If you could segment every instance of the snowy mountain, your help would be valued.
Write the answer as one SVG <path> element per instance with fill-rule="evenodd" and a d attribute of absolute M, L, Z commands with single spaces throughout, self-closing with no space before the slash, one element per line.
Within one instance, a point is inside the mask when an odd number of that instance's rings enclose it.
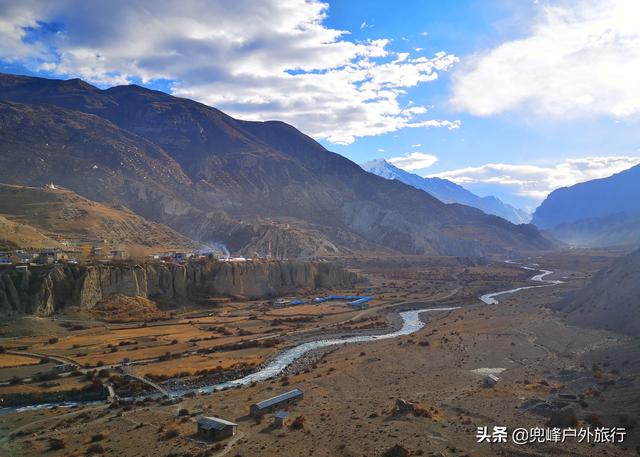
<path fill-rule="evenodd" d="M 405 171 L 384 160 L 380 159 L 367 162 L 361 165 L 363 169 L 386 179 L 399 181 L 426 192 L 445 203 L 458 203 L 474 207 L 483 211 L 488 214 L 496 215 L 517 224 L 528 223 L 530 219 L 530 215 L 524 211 L 505 203 L 493 196 L 481 197 L 469 191 L 463 187 L 448 180 L 439 178 L 426 178 Z"/>

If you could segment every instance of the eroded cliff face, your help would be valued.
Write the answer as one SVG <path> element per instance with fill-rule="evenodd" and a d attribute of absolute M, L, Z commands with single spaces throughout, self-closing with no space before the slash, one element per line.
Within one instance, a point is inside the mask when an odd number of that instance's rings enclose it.
<path fill-rule="evenodd" d="M 74 265 L 59 265 L 37 268 L 23 273 L 11 270 L 0 273 L 0 312 L 15 312 L 47 316 L 66 306 L 78 306 L 85 309 L 90 309 L 101 300 L 113 294 L 168 299 L 187 299 L 196 295 L 225 295 L 255 298 L 269 297 L 304 289 L 332 288 L 336 289 L 352 287 L 357 279 L 356 275 L 333 263 L 292 261 L 248 262 L 221 262 L 208 260 L 185 265 L 153 263 L 138 265 L 131 264 L 82 266 Z"/>

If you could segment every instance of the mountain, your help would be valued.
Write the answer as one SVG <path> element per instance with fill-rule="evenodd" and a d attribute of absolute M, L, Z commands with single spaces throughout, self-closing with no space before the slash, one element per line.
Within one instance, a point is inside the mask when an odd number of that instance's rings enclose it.
<path fill-rule="evenodd" d="M 60 243 L 53 239 L 46 236 L 33 227 L 10 220 L 5 217 L 0 215 L 0 251 L 7 251 L 17 249 L 35 249 L 49 247 L 63 247 Z"/>
<path fill-rule="evenodd" d="M 640 295 L 640 250 L 637 250 L 627 256 L 617 260 L 613 265 L 598 272 L 593 278 L 589 285 L 573 296 L 559 303 L 556 307 L 566 313 L 569 321 L 582 325 L 616 331 L 636 336 L 640 334 L 640 304 L 637 299 Z"/>
<path fill-rule="evenodd" d="M 341 255 L 365 252 L 477 256 L 514 250 L 547 249 L 553 246 L 532 226 L 517 226 L 469 207 L 445 204 L 421 191 L 397 181 L 389 181 L 365 172 L 358 165 L 328 150 L 290 125 L 276 121 L 258 122 L 240 121 L 206 105 L 133 85 L 101 90 L 77 79 L 64 81 L 11 75 L 0 76 L 0 182 L 38 187 L 52 180 L 85 197 L 114 206 L 124 206 L 146 218 L 162 223 L 195 240 L 226 243 L 232 251 L 294 257 Z"/>
<path fill-rule="evenodd" d="M 445 203 L 457 203 L 477 208 L 488 214 L 492 214 L 503 218 L 515 224 L 529 223 L 530 216 L 525 212 L 508 204 L 493 196 L 480 197 L 469 191 L 463 187 L 448 180 L 439 178 L 426 178 L 403 170 L 382 159 L 367 162 L 361 165 L 364 170 L 390 180 L 394 179 L 424 191 L 430 194 Z"/>
<path fill-rule="evenodd" d="M 558 239 L 576 245 L 592 247 L 603 247 L 621 245 L 640 246 L 640 164 L 629 169 L 605 178 L 589 181 L 553 191 L 534 212 L 532 221 L 537 227 L 547 230 Z"/>
<path fill-rule="evenodd" d="M 59 246 L 58 239 L 85 241 L 95 241 L 106 240 L 126 248 L 179 248 L 194 247 L 194 242 L 164 225 L 149 221 L 125 208 L 113 208 L 87 199 L 69 190 L 62 188 L 39 188 L 0 184 L 0 214 L 7 224 L 12 224 L 11 231 L 4 231 L 1 237 L 23 248 L 50 247 Z"/>

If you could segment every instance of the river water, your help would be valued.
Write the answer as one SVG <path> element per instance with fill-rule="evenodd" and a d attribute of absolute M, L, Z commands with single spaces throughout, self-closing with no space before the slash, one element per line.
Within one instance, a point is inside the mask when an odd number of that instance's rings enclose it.
<path fill-rule="evenodd" d="M 545 277 L 553 273 L 553 271 L 547 270 L 543 270 L 522 266 L 520 267 L 526 270 L 537 271 L 541 272 L 528 279 L 535 282 L 544 283 L 537 285 L 527 286 L 486 294 L 481 296 L 480 300 L 487 304 L 497 304 L 500 302 L 495 298 L 505 295 L 512 294 L 516 292 L 524 290 L 561 284 L 564 281 L 556 280 L 546 280 Z"/>
<path fill-rule="evenodd" d="M 303 343 L 283 351 L 259 370 L 241 378 L 207 386 L 191 389 L 185 389 L 182 393 L 191 392 L 204 394 L 263 381 L 270 379 L 278 375 L 293 362 L 307 353 L 316 349 L 345 344 L 368 342 L 395 338 L 417 332 L 425 326 L 425 322 L 419 316 L 424 313 L 450 311 L 460 308 L 458 307 L 436 307 L 431 308 L 399 312 L 403 324 L 399 330 L 385 334 L 353 336 L 318 340 Z M 545 283 L 540 285 L 526 286 L 483 295 L 479 299 L 487 304 L 498 304 L 496 297 L 517 292 L 522 290 L 559 284 L 564 281 L 545 280 L 544 278 L 554 272 L 547 270 L 541 270 L 523 266 L 525 270 L 539 271 L 539 273 L 530 278 L 531 281 Z M 23 411 L 54 407 L 71 407 L 79 405 L 74 402 L 35 405 L 19 408 L 0 408 L 0 414 L 13 411 Z M 87 404 L 102 402 L 92 402 Z"/>

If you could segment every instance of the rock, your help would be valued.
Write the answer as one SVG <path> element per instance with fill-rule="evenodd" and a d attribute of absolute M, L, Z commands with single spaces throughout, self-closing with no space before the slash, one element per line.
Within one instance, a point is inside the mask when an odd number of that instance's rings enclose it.
<path fill-rule="evenodd" d="M 562 428 L 573 427 L 577 425 L 577 419 L 575 414 L 575 410 L 573 405 L 568 405 L 563 407 L 554 409 L 551 411 L 549 420 L 546 424 L 547 427 L 557 427 Z"/>
<path fill-rule="evenodd" d="M 139 265 L 128 264 L 118 265 L 110 264 L 83 266 L 79 265 L 55 265 L 47 270 L 23 273 L 11 271 L 0 274 L 0 310 L 7 312 L 34 313 L 44 316 L 52 315 L 59 309 L 70 305 L 89 310 L 104 299 L 116 294 L 132 297 L 174 299 L 188 298 L 196 294 L 241 296 L 253 299 L 281 295 L 302 289 L 311 290 L 322 288 L 352 288 L 358 278 L 355 274 L 335 264 L 327 262 L 283 261 L 259 262 L 220 262 L 210 259 L 185 265 L 152 263 Z"/>
<path fill-rule="evenodd" d="M 396 399 L 396 402 L 394 408 L 394 414 L 401 414 L 412 413 L 415 411 L 416 405 L 413 403 L 409 401 L 399 398 L 400 399 Z"/>

